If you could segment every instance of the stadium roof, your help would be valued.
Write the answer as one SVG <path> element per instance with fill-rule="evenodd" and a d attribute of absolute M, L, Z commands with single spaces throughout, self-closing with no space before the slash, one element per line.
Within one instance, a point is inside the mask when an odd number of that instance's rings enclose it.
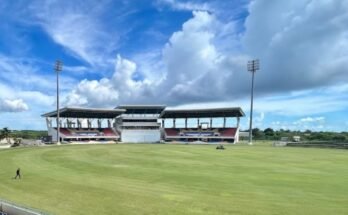
<path fill-rule="evenodd" d="M 199 109 L 184 109 L 168 110 L 164 110 L 161 115 L 160 118 L 206 118 L 227 117 L 239 117 L 246 116 L 240 107 L 232 107 L 230 108 L 219 108 Z"/>
<path fill-rule="evenodd" d="M 120 115 L 126 111 L 123 109 L 110 109 L 90 108 L 69 107 L 65 107 L 59 110 L 60 116 L 60 117 L 67 118 L 100 118 L 98 119 L 107 118 L 114 118 Z M 57 111 L 53 111 L 42 115 L 44 117 L 57 117 Z"/>
<path fill-rule="evenodd" d="M 125 114 L 161 114 L 162 112 L 166 107 L 165 105 L 121 105 L 115 108 L 118 109 L 126 109 Z"/>

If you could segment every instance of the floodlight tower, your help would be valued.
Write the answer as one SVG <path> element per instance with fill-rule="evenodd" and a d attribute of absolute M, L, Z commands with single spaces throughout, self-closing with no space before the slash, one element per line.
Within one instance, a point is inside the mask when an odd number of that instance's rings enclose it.
<path fill-rule="evenodd" d="M 60 130 L 60 125 L 59 121 L 60 123 L 59 117 L 60 119 L 59 106 L 59 72 L 62 71 L 63 64 L 60 60 L 56 60 L 56 62 L 54 68 L 54 69 L 56 73 L 57 90 L 57 143 L 59 146 L 60 142 L 60 138 L 59 134 Z"/>
<path fill-rule="evenodd" d="M 254 82 L 254 75 L 256 71 L 260 69 L 260 67 L 259 60 L 258 59 L 254 60 L 248 61 L 247 68 L 252 74 L 252 78 L 251 95 L 251 101 L 250 114 L 249 131 L 249 145 L 252 145 L 252 126 L 253 108 L 253 100 Z"/>

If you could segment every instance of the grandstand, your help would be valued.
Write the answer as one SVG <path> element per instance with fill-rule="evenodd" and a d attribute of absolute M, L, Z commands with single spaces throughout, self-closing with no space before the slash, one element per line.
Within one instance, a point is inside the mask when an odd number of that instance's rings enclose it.
<path fill-rule="evenodd" d="M 167 110 L 165 105 L 120 105 L 113 109 L 82 108 L 70 107 L 66 107 L 59 110 L 60 116 L 59 129 L 60 135 L 60 141 L 71 142 L 97 141 L 98 142 L 106 141 L 113 142 L 117 141 L 138 143 L 141 142 L 158 142 L 162 141 L 173 142 L 192 142 L 196 141 L 211 142 L 227 142 L 234 143 L 239 141 L 239 127 L 240 117 L 244 117 L 244 113 L 241 108 L 226 108 L 198 109 L 184 110 L 186 109 Z M 48 135 L 52 137 L 52 141 L 56 142 L 57 130 L 57 111 L 53 111 L 42 115 L 46 120 L 48 131 Z M 236 118 L 236 124 L 227 126 L 226 120 L 230 118 Z M 176 120 L 184 120 L 185 124 L 183 127 L 176 127 Z M 196 119 L 197 123 L 189 125 L 188 120 Z M 213 124 L 214 120 L 221 122 L 219 127 Z M 172 121 L 172 126 L 167 126 L 166 121 Z"/>
<path fill-rule="evenodd" d="M 211 109 L 171 110 L 164 110 L 161 115 L 162 122 L 164 133 L 163 139 L 166 141 L 178 141 L 191 142 L 195 141 L 212 142 L 227 142 L 234 143 L 239 141 L 239 131 L 240 117 L 244 116 L 244 112 L 239 108 L 215 108 Z M 237 118 L 235 126 L 231 127 L 226 125 L 226 120 L 229 118 Z M 214 126 L 213 120 L 221 117 L 223 122 L 221 127 Z M 177 119 L 184 119 L 185 124 L 183 128 L 177 128 L 176 123 Z M 188 127 L 188 119 L 197 119 L 197 122 L 195 126 Z M 169 119 L 173 120 L 172 121 L 172 127 L 168 129 L 165 125 L 165 120 Z M 208 118 L 210 122 L 203 122 L 199 120 L 206 119 Z"/>
<path fill-rule="evenodd" d="M 60 141 L 69 141 L 67 142 L 76 141 L 120 141 L 120 131 L 116 130 L 115 124 L 116 118 L 126 111 L 122 109 L 106 109 L 86 108 L 66 107 L 59 110 L 60 116 L 60 120 L 59 125 L 60 129 Z M 57 115 L 57 111 L 54 111 L 41 115 L 46 118 L 46 122 L 48 130 L 48 135 L 52 137 L 52 141 L 57 141 L 57 125 L 56 121 Z"/>

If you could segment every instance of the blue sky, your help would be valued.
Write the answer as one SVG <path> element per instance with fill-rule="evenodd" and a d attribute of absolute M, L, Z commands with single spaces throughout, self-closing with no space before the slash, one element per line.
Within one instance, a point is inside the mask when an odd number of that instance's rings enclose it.
<path fill-rule="evenodd" d="M 262 0 L 253 1 L 245 0 L 166 0 L 62 1 L 47 0 L 33 1 L 18 1 L 2 0 L 0 8 L 0 126 L 15 129 L 45 129 L 45 120 L 39 115 L 55 109 L 55 74 L 52 66 L 57 58 L 64 62 L 61 78 L 61 106 L 103 107 L 114 107 L 120 104 L 165 104 L 174 108 L 241 106 L 247 115 L 241 122 L 242 128 L 247 129 L 248 122 L 251 74 L 246 71 L 247 60 L 257 58 L 261 60 L 261 70 L 257 72 L 255 86 L 255 126 L 262 128 L 272 127 L 276 129 L 346 131 L 348 127 L 348 28 L 348 0 L 294 0 L 290 1 Z"/>

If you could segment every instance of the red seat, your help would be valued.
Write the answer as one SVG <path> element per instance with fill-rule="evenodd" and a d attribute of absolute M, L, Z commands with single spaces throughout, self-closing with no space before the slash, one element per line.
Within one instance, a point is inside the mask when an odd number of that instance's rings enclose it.
<path fill-rule="evenodd" d="M 179 136 L 179 131 L 180 133 L 179 129 L 170 128 L 166 128 L 165 131 L 166 135 L 169 136 Z"/>
<path fill-rule="evenodd" d="M 61 133 L 66 136 L 70 136 L 71 134 L 71 132 L 66 128 L 60 128 L 60 133 Z"/>
<path fill-rule="evenodd" d="M 104 136 L 118 136 L 117 132 L 113 130 L 110 128 L 106 128 L 104 129 L 103 130 Z"/>
<path fill-rule="evenodd" d="M 220 135 L 222 136 L 231 137 L 235 137 L 236 131 L 238 129 L 234 128 L 222 128 L 224 129 L 220 129 Z"/>

